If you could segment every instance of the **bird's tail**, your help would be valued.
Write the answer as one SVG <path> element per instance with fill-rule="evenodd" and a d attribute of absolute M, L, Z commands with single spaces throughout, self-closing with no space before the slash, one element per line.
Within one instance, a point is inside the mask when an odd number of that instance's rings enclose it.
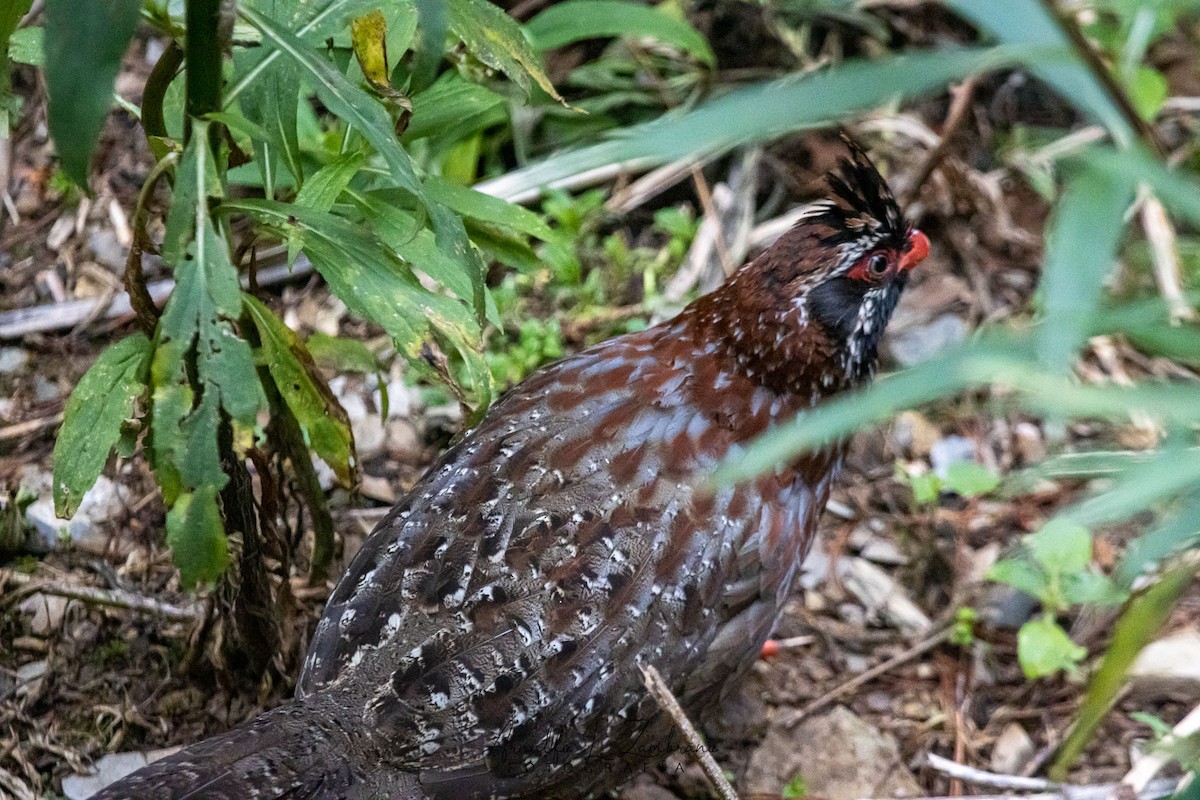
<path fill-rule="evenodd" d="M 378 760 L 364 750 L 363 743 L 344 728 L 339 714 L 330 713 L 331 699 L 319 693 L 305 700 L 291 702 L 264 714 L 249 723 L 199 743 L 137 771 L 93 796 L 92 800 L 264 800 L 271 797 L 292 800 L 345 800 L 370 797 L 416 798 L 422 796 L 410 790 L 414 783 L 405 775 L 381 775 Z"/>

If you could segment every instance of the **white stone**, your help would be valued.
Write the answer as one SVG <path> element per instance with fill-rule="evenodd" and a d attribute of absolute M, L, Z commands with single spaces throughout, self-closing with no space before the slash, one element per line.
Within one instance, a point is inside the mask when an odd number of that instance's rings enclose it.
<path fill-rule="evenodd" d="M 990 761 L 991 771 L 1008 775 L 1017 775 L 1021 773 L 1035 753 L 1034 742 L 1020 725 L 1014 722 L 1006 727 L 993 745 Z"/>
<path fill-rule="evenodd" d="M 1130 670 L 1131 691 L 1142 697 L 1183 696 L 1190 699 L 1200 698 L 1200 632 L 1192 628 L 1185 628 L 1170 634 L 1150 644 L 1141 651 Z"/>
<path fill-rule="evenodd" d="M 111 784 L 147 765 L 178 751 L 180 747 L 173 747 L 148 752 L 140 751 L 105 755 L 93 764 L 93 773 L 89 775 L 74 775 L 63 778 L 62 784 L 64 796 L 69 800 L 85 800 Z"/>

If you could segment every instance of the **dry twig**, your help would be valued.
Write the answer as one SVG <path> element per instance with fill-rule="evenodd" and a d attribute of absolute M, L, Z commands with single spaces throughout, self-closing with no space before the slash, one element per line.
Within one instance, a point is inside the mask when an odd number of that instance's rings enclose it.
<path fill-rule="evenodd" d="M 1014 792 L 1038 792 L 1034 794 L 1019 795 L 1020 800 L 1110 800 L 1123 784 L 1105 784 L 1078 786 L 1062 784 L 1044 779 L 999 774 L 963 765 L 929 752 L 925 758 L 928 766 L 938 772 L 974 784 L 1009 790 L 1007 794 L 991 796 L 972 795 L 972 800 L 1012 800 Z M 1143 800 L 1156 800 L 1174 793 L 1177 781 L 1165 779 L 1152 782 L 1144 782 L 1135 793 L 1121 796 Z M 930 797 L 919 800 L 944 800 Z"/>
<path fill-rule="evenodd" d="M 1125 776 L 1105 797 L 1111 800 L 1127 797 L 1130 790 L 1140 796 L 1150 784 L 1151 779 L 1169 763 L 1173 760 L 1171 744 L 1200 733 L 1200 705 L 1191 710 L 1172 730 L 1171 734 L 1150 751 L 1139 757 Z M 1173 786 L 1178 782 L 1170 781 Z"/>
<path fill-rule="evenodd" d="M 948 639 L 952 628 L 947 627 L 925 639 L 897 656 L 864 672 L 783 718 L 783 726 L 791 728 L 813 713 L 821 709 L 829 703 L 867 683 L 880 675 L 933 649 Z"/>
<path fill-rule="evenodd" d="M 0 569 L 0 587 L 7 585 L 17 586 L 24 595 L 38 592 L 96 605 L 120 608 L 157 615 L 173 621 L 191 622 L 204 616 L 203 605 L 196 603 L 178 605 L 161 601 L 153 598 L 118 589 L 109 590 L 85 586 L 73 586 L 52 582 L 39 582 L 32 576 Z"/>
<path fill-rule="evenodd" d="M 738 800 L 737 795 L 686 714 L 656 668 L 649 665 L 639 665 L 648 691 L 668 714 L 687 741 L 689 750 L 697 757 L 703 770 L 722 800 Z"/>

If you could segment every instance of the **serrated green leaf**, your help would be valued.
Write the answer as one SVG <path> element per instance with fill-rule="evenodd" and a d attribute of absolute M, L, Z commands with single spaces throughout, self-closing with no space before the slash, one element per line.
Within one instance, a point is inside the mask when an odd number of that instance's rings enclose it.
<path fill-rule="evenodd" d="M 525 24 L 525 29 L 537 50 L 557 48 L 577 41 L 594 38 L 623 36 L 652 38 L 673 46 L 711 67 L 715 65 L 715 58 L 707 42 L 699 32 L 685 21 L 669 15 L 660 7 L 648 6 L 623 0 L 568 0 L 550 6 Z"/>
<path fill-rule="evenodd" d="M 1083 571 L 1090 565 L 1092 558 L 1092 540 L 1090 532 L 1085 528 L 1068 520 L 1056 519 L 1048 522 L 1038 531 L 1024 539 L 1033 558 L 1048 574 L 1069 575 Z"/>
<path fill-rule="evenodd" d="M 521 87 L 528 97 L 531 90 L 530 77 L 554 100 L 562 100 L 545 73 L 539 58 L 525 37 L 520 25 L 502 9 L 486 0 L 447 0 L 450 31 L 459 38 L 473 55 L 485 64 L 502 72 Z"/>
<path fill-rule="evenodd" d="M 1023 671 L 1027 678 L 1032 679 L 1051 676 L 1061 671 L 1071 671 L 1087 654 L 1086 649 L 1077 645 L 1055 621 L 1045 618 L 1040 618 L 1025 623 L 1018 632 L 1018 658 Z"/>
<path fill-rule="evenodd" d="M 71 394 L 66 406 L 62 425 L 55 443 L 53 493 L 56 513 L 61 517 L 69 517 L 75 512 L 82 497 L 99 476 L 112 449 L 121 437 L 123 423 L 132 416 L 137 398 L 144 394 L 152 349 L 149 339 L 138 332 L 107 348 L 92 365 Z"/>
<path fill-rule="evenodd" d="M 490 400 L 491 384 L 481 350 L 481 328 L 471 311 L 457 300 L 425 289 L 404 261 L 367 230 L 333 214 L 271 201 L 250 199 L 224 202 L 220 208 L 224 213 L 243 212 L 283 238 L 296 237 L 313 263 L 335 292 L 352 311 L 380 325 L 394 340 L 400 353 L 414 364 L 425 367 L 421 349 L 433 343 L 436 335 L 444 336 L 462 358 L 467 389 L 485 405 Z"/>
<path fill-rule="evenodd" d="M 204 485 L 195 492 L 181 495 L 167 514 L 167 541 L 180 572 L 182 586 L 189 589 L 198 583 L 214 581 L 227 567 L 229 559 L 226 540 L 216 500 L 216 487 Z"/>
<path fill-rule="evenodd" d="M 986 494 L 996 489 L 999 484 L 999 477 L 980 464 L 973 462 L 957 462 L 947 466 L 944 487 L 963 497 L 968 498 Z"/>
<path fill-rule="evenodd" d="M 142 4 L 141 0 L 47 0 L 45 8 L 45 71 L 48 99 L 48 126 L 65 174 L 79 185 L 86 187 L 91 156 L 107 113 L 112 104 L 114 82 L 123 56 L 138 20 Z"/>
<path fill-rule="evenodd" d="M 260 334 L 261 360 L 267 367 L 272 379 L 303 432 L 308 446 L 332 468 L 342 484 L 349 487 L 354 485 L 355 478 L 353 437 L 349 420 L 324 381 L 317 373 L 312 359 L 299 337 L 262 303 L 250 295 L 245 295 L 244 303 Z"/>
<path fill-rule="evenodd" d="M 1045 572 L 1025 558 L 1011 558 L 1002 560 L 994 564 L 987 572 L 985 577 L 989 580 L 1006 584 L 1020 591 L 1039 599 L 1044 597 L 1049 587 L 1048 577 Z"/>
<path fill-rule="evenodd" d="M 8 43 L 9 48 L 8 54 L 13 62 L 39 67 L 43 65 L 44 33 L 44 27 L 27 27 L 15 31 L 9 38 Z"/>

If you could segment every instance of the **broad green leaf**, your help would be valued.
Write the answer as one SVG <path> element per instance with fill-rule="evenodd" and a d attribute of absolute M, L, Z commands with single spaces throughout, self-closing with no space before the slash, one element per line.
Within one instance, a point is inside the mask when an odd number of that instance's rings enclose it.
<path fill-rule="evenodd" d="M 790 132 L 823 125 L 891 101 L 943 89 L 948 82 L 979 71 L 1001 67 L 1038 54 L 1026 48 L 1001 47 L 913 54 L 872 60 L 849 61 L 836 68 L 738 88 L 687 113 L 667 116 L 654 121 L 613 132 L 611 140 L 555 155 L 542 162 L 476 186 L 477 190 L 519 203 L 569 177 L 618 163 L 641 169 L 696 155 L 721 152 L 741 144 L 770 141 Z"/>
<path fill-rule="evenodd" d="M 1023 671 L 1027 678 L 1032 679 L 1051 676 L 1061 671 L 1072 671 L 1087 654 L 1085 649 L 1076 644 L 1058 624 L 1051 619 L 1040 618 L 1025 623 L 1018 632 L 1018 657 Z"/>
<path fill-rule="evenodd" d="M 416 0 L 418 19 L 419 42 L 416 59 L 412 71 L 414 88 L 419 90 L 428 86 L 432 83 L 441 63 L 449 30 L 449 10 L 447 0 Z"/>
<path fill-rule="evenodd" d="M 1074 158 L 1090 169 L 1106 172 L 1117 183 L 1135 184 L 1143 181 L 1149 184 L 1167 208 L 1190 221 L 1194 225 L 1200 225 L 1200 184 L 1169 169 L 1161 162 L 1140 147 L 1121 152 L 1105 147 L 1091 147 Z"/>
<path fill-rule="evenodd" d="M 487 0 L 447 0 L 450 31 L 462 41 L 469 51 L 485 64 L 502 72 L 521 87 L 528 97 L 531 90 L 530 78 L 555 100 L 562 100 L 545 74 L 540 60 L 525 37 L 520 25 L 502 9 Z"/>
<path fill-rule="evenodd" d="M 490 396 L 490 379 L 482 355 L 480 326 L 468 308 L 453 298 L 428 291 L 420 283 L 409 267 L 388 247 L 363 228 L 335 215 L 272 201 L 247 199 L 222 203 L 223 213 L 244 213 L 286 239 L 296 238 L 319 272 L 352 311 L 382 326 L 396 343 L 398 350 L 412 363 L 425 367 L 421 349 L 434 343 L 435 333 L 445 337 L 460 355 L 467 373 L 466 383 L 485 406 Z"/>
<path fill-rule="evenodd" d="M 463 217 L 492 224 L 547 241 L 556 235 L 540 216 L 519 206 L 461 185 L 432 176 L 424 183 L 427 195 Z"/>
<path fill-rule="evenodd" d="M 1099 171 L 1084 168 L 1070 178 L 1062 197 L 1054 210 L 1050 229 L 1047 233 L 1047 250 L 1041 285 L 1045 318 L 1050 323 L 1041 326 L 1038 347 L 1039 356 L 1051 371 L 1063 371 L 1069 366 L 1087 336 L 1089 323 L 1099 306 L 1105 276 L 1111 271 L 1124 223 L 1124 213 L 1133 198 L 1134 188 L 1131 183 Z"/>
<path fill-rule="evenodd" d="M 299 425 L 309 447 L 330 466 L 344 486 L 353 487 L 355 480 L 353 437 L 349 420 L 324 381 L 317 373 L 312 359 L 299 337 L 290 329 L 266 306 L 250 295 L 244 295 L 244 303 L 259 332 L 262 363 L 267 367 L 274 383 Z"/>
<path fill-rule="evenodd" d="M 321 211 L 330 211 L 342 193 L 362 167 L 364 160 L 362 154 L 355 152 L 347 152 L 331 160 L 309 178 L 296 196 L 294 203 Z"/>
<path fill-rule="evenodd" d="M 488 127 L 508 120 L 508 102 L 505 97 L 483 86 L 466 80 L 453 71 L 440 76 L 430 87 L 412 96 L 413 109 L 411 120 L 402 138 L 407 143 L 434 136 L 439 143 L 451 144 Z"/>
<path fill-rule="evenodd" d="M 55 443 L 53 492 L 56 513 L 61 517 L 69 517 L 75 512 L 82 496 L 94 484 L 121 435 L 122 426 L 134 413 L 136 401 L 145 391 L 152 347 L 146 336 L 136 333 L 107 348 L 92 365 L 73 391 L 64 411 L 63 423 Z"/>
<path fill-rule="evenodd" d="M 1082 752 L 1119 696 L 1129 669 L 1142 649 L 1156 638 L 1169 619 L 1178 600 L 1191 585 L 1196 572 L 1196 563 L 1186 562 L 1177 566 L 1148 588 L 1134 596 L 1113 628 L 1113 634 L 1100 666 L 1092 676 L 1077 719 L 1050 769 L 1050 777 L 1058 782 L 1065 779 L 1067 771 Z"/>
<path fill-rule="evenodd" d="M 1157 70 L 1150 67 L 1139 66 L 1126 85 L 1130 101 L 1141 118 L 1152 122 L 1158 113 L 1169 94 L 1169 88 L 1165 77 Z"/>
<path fill-rule="evenodd" d="M 937 501 L 942 487 L 942 481 L 933 471 L 910 476 L 908 481 L 913 492 L 915 502 L 920 505 L 928 505 Z"/>
<path fill-rule="evenodd" d="M 1025 538 L 1025 542 L 1036 562 L 1050 574 L 1066 575 L 1081 572 L 1090 565 L 1092 557 L 1092 542 L 1090 533 L 1086 528 L 1066 520 L 1056 519 L 1046 523 L 1039 531 Z"/>
<path fill-rule="evenodd" d="M 226 540 L 216 499 L 216 489 L 212 486 L 203 486 L 195 492 L 181 495 L 167 514 L 167 541 L 180 572 L 182 586 L 186 588 L 213 581 L 220 576 L 227 566 L 229 558 Z"/>
<path fill-rule="evenodd" d="M 304 178 L 298 132 L 297 114 L 301 88 L 298 72 L 294 64 L 289 59 L 277 59 L 269 65 L 241 97 L 241 106 L 247 118 L 257 123 L 264 134 L 259 140 L 265 147 L 265 152 L 257 153 L 260 169 L 274 169 L 274 159 L 280 159 L 291 175 L 296 185 L 303 185 Z M 249 52 L 248 56 L 262 59 L 263 54 Z"/>
<path fill-rule="evenodd" d="M 27 27 L 15 31 L 10 37 L 8 42 L 9 48 L 8 54 L 13 62 L 42 67 L 44 59 L 43 45 L 44 35 L 44 27 Z"/>
<path fill-rule="evenodd" d="M 1098 572 L 1085 571 L 1070 575 L 1064 576 L 1062 588 L 1064 598 L 1069 605 L 1107 606 L 1118 605 L 1127 599 L 1127 593 L 1119 588 L 1110 578 Z"/>
<path fill-rule="evenodd" d="M 675 47 L 711 67 L 715 65 L 715 58 L 704 37 L 685 21 L 665 13 L 661 8 L 623 0 L 567 0 L 551 6 L 526 23 L 525 29 L 536 49 L 545 50 L 556 48 L 584 39 L 621 36 L 653 38 Z"/>
<path fill-rule="evenodd" d="M 947 467 L 944 483 L 945 487 L 959 495 L 968 498 L 986 494 L 996 489 L 999 484 L 999 477 L 980 464 L 973 462 L 956 462 Z"/>
<path fill-rule="evenodd" d="M 988 580 L 1006 584 L 1020 591 L 1039 599 L 1045 596 L 1049 588 L 1049 583 L 1046 574 L 1028 559 L 1023 557 L 1000 560 L 992 566 L 985 575 Z"/>
<path fill-rule="evenodd" d="M 90 160 L 112 100 L 114 82 L 123 56 L 138 20 L 142 4 L 141 0 L 47 0 L 45 8 L 45 71 L 48 99 L 48 124 L 64 173 L 80 186 L 86 187 Z"/>

